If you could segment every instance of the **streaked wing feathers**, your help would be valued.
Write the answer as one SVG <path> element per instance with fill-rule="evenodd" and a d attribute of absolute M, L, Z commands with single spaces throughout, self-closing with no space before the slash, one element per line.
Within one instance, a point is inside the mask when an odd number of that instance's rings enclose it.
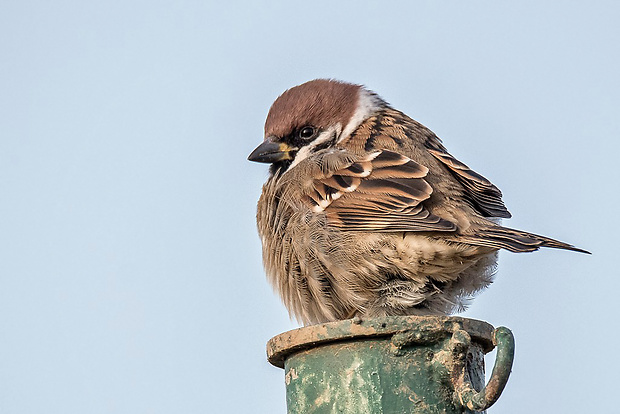
<path fill-rule="evenodd" d="M 502 195 L 501 191 L 486 178 L 472 170 L 466 165 L 455 158 L 447 152 L 431 149 L 427 150 L 446 166 L 450 170 L 465 189 L 467 194 L 476 208 L 486 217 L 491 217 L 510 218 L 511 215 L 501 199 Z"/>
<path fill-rule="evenodd" d="M 590 254 L 588 251 L 581 249 L 569 244 L 544 236 L 504 227 L 496 226 L 477 230 L 474 234 L 460 236 L 459 242 L 495 248 L 503 248 L 512 252 L 530 252 L 538 250 L 541 247 L 548 247 L 575 251 Z"/>
<path fill-rule="evenodd" d="M 429 198 L 433 190 L 424 179 L 428 173 L 428 169 L 406 157 L 391 151 L 377 151 L 334 172 L 328 176 L 315 179 L 312 186 L 313 190 L 303 198 L 316 213 L 325 212 L 329 226 L 349 231 L 444 231 L 451 232 L 456 230 L 455 224 L 430 213 L 422 203 Z"/>

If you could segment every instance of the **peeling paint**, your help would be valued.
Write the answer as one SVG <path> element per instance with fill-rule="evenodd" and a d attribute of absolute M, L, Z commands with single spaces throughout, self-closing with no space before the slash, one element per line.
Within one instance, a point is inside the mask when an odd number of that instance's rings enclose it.
<path fill-rule="evenodd" d="M 285 376 L 285 381 L 286 385 L 290 385 L 291 381 L 297 379 L 298 377 L 294 368 L 291 368 L 287 373 Z"/>

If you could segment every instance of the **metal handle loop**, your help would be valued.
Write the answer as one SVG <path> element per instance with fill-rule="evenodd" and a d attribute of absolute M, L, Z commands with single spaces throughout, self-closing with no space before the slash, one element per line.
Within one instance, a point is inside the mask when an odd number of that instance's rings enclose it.
<path fill-rule="evenodd" d="M 471 384 L 466 368 L 466 349 L 463 353 L 464 348 L 468 347 L 470 339 L 468 334 L 461 330 L 454 331 L 452 339 L 454 359 L 453 372 L 452 378 L 457 402 L 473 411 L 484 411 L 495 403 L 500 396 L 508 380 L 513 363 L 515 346 L 513 333 L 507 327 L 498 327 L 493 333 L 493 343 L 497 348 L 497 355 L 490 379 L 487 384 L 481 391 L 477 392 Z"/>

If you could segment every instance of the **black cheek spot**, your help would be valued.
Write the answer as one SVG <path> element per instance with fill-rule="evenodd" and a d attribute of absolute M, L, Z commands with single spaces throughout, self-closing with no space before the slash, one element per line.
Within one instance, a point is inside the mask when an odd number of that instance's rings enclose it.
<path fill-rule="evenodd" d="M 322 143 L 318 145 L 313 148 L 312 149 L 313 152 L 317 152 L 321 150 L 329 148 L 335 145 L 336 143 L 336 136 L 334 133 L 334 136 L 329 140 Z"/>

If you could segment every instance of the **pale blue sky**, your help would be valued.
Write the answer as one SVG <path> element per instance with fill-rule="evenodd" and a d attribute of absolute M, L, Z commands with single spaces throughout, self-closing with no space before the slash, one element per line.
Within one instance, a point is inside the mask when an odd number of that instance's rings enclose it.
<path fill-rule="evenodd" d="M 518 343 L 512 379 L 493 412 L 508 414 L 528 412 L 608 412 L 616 405 L 617 357 L 618 245 L 620 94 L 620 5 L 611 1 L 512 1 L 401 1 L 229 2 L 124 0 L 99 2 L 54 1 L 0 2 L 0 411 L 4 414 L 41 413 L 285 413 L 283 372 L 266 363 L 264 345 L 270 337 L 295 326 L 264 278 L 254 220 L 256 202 L 268 168 L 245 161 L 248 154 L 261 140 L 263 120 L 271 103 L 284 89 L 317 77 L 330 77 L 364 84 L 438 134 L 454 155 L 498 184 L 514 217 L 505 224 L 561 239 L 592 251 L 592 256 L 554 250 L 518 255 L 503 252 L 496 281 L 464 315 L 511 327 Z"/>

